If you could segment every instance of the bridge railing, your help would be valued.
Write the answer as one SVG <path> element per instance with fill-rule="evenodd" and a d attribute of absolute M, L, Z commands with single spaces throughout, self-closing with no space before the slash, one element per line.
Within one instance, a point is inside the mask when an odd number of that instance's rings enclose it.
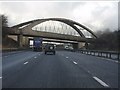
<path fill-rule="evenodd" d="M 108 58 L 111 59 L 118 60 L 119 62 L 120 58 L 120 52 L 111 51 L 107 51 L 93 50 L 78 50 L 76 51 L 84 54 L 91 55 L 95 56 Z"/>

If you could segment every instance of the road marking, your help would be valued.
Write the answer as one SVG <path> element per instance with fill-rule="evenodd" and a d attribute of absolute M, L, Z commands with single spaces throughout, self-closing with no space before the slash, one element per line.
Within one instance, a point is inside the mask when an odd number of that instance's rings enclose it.
<path fill-rule="evenodd" d="M 98 78 L 94 76 L 93 78 L 103 86 L 105 87 L 109 87 L 107 84 Z"/>
<path fill-rule="evenodd" d="M 26 64 L 28 64 L 28 62 L 23 63 Z"/>
<path fill-rule="evenodd" d="M 3 78 L 1 77 L 0 77 L 1 80 Z"/>
<path fill-rule="evenodd" d="M 33 57 L 36 58 L 38 57 Z"/>
<path fill-rule="evenodd" d="M 107 59 L 105 60 L 111 61 L 116 63 L 120 63 L 118 61 L 109 59 Z M 104 58 L 103 57 L 103 59 L 104 59 Z"/>
<path fill-rule="evenodd" d="M 77 64 L 77 62 L 73 61 L 74 64 Z"/>
<path fill-rule="evenodd" d="M 7 57 L 9 56 L 4 56 Z"/>
<path fill-rule="evenodd" d="M 106 58 L 100 58 L 108 61 L 116 62 L 114 63 L 120 63 L 119 61 L 114 60 Z"/>
<path fill-rule="evenodd" d="M 16 52 L 10 52 L 13 53 L 18 53 Z"/>
<path fill-rule="evenodd" d="M 117 63 L 118 63 L 118 61 L 114 61 Z"/>
<path fill-rule="evenodd" d="M 67 56 L 66 58 L 68 58 Z"/>
<path fill-rule="evenodd" d="M 87 72 L 90 73 L 90 71 Z"/>
<path fill-rule="evenodd" d="M 40 55 L 40 54 L 39 53 L 39 55 Z"/>

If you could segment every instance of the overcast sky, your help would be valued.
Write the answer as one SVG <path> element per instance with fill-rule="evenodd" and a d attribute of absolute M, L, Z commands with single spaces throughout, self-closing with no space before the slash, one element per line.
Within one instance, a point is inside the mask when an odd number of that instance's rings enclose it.
<path fill-rule="evenodd" d="M 118 27 L 118 2 L 108 1 L 94 1 L 79 2 L 81 1 L 73 2 L 58 2 L 60 1 L 54 2 L 56 1 L 52 2 L 44 1 L 46 2 L 41 1 L 41 2 L 36 1 L 32 2 L 33 1 L 21 2 L 17 2 L 13 1 L 15 2 L 0 2 L 0 14 L 4 14 L 8 16 L 9 24 L 9 26 L 12 26 L 23 22 L 26 21 L 37 19 L 52 17 L 66 18 L 71 19 L 80 23 L 84 25 L 85 25 L 91 29 L 95 30 L 93 31 L 100 30 L 104 30 L 107 28 L 111 29 L 112 30 L 116 30 Z"/>

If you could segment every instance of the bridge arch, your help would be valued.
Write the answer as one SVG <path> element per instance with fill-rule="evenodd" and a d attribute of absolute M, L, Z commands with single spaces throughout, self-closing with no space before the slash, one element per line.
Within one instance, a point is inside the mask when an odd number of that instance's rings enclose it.
<path fill-rule="evenodd" d="M 97 36 L 91 31 L 93 30 L 91 30 L 85 26 L 79 23 L 72 20 L 67 19 L 63 18 L 48 18 L 44 19 L 39 19 L 26 22 L 13 26 L 12 28 L 18 28 L 23 27 L 24 29 L 27 28 L 31 28 L 35 26 L 44 22 L 52 20 L 50 21 L 58 21 L 66 24 L 70 26 L 75 30 L 76 30 L 81 37 L 85 38 L 85 36 L 77 26 L 76 28 L 76 25 L 83 28 L 84 29 L 88 32 L 95 38 L 97 38 Z"/>

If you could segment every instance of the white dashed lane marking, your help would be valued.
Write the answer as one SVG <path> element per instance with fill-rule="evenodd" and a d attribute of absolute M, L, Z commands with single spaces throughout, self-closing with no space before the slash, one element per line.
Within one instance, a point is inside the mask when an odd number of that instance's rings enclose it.
<path fill-rule="evenodd" d="M 77 64 L 77 62 L 73 61 L 74 64 Z"/>
<path fill-rule="evenodd" d="M 1 80 L 3 78 L 1 77 L 0 77 Z"/>
<path fill-rule="evenodd" d="M 103 86 L 105 87 L 109 87 L 107 84 L 98 78 L 94 76 L 93 78 Z"/>
<path fill-rule="evenodd" d="M 89 73 L 90 73 L 90 71 L 86 71 Z"/>
<path fill-rule="evenodd" d="M 68 58 L 67 56 L 66 58 Z"/>
<path fill-rule="evenodd" d="M 28 64 L 28 62 L 23 63 L 26 64 Z"/>
<path fill-rule="evenodd" d="M 33 57 L 36 58 L 38 57 Z"/>

